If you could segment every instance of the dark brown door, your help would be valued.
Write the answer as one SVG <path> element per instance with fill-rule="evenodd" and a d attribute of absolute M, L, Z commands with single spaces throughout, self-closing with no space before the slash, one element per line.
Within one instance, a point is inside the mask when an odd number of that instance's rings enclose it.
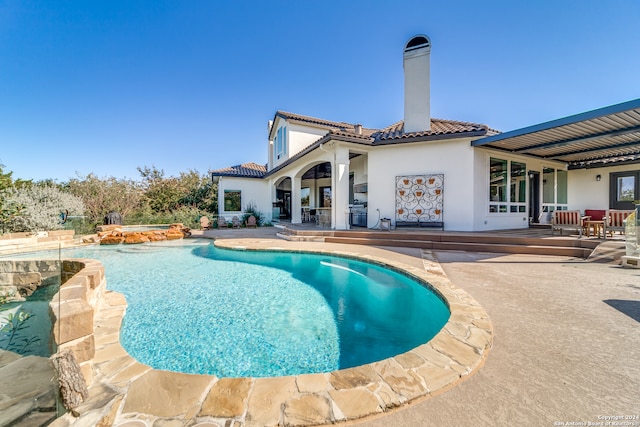
<path fill-rule="evenodd" d="M 612 209 L 635 209 L 635 200 L 640 200 L 640 171 L 628 171 L 624 172 L 616 172 L 610 174 L 610 200 L 609 207 Z"/>

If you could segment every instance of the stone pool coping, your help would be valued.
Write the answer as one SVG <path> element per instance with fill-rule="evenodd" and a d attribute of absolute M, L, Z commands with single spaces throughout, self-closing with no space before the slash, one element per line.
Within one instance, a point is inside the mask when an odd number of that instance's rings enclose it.
<path fill-rule="evenodd" d="M 427 251 L 422 251 L 423 264 L 420 268 L 403 261 L 403 255 L 377 248 L 346 250 L 344 245 L 321 244 L 300 246 L 273 239 L 219 239 L 214 242 L 217 247 L 236 250 L 259 250 L 319 253 L 359 259 L 399 270 L 428 285 L 443 297 L 452 312 L 449 320 L 442 330 L 429 342 L 394 357 L 357 367 L 327 373 L 267 378 L 219 378 L 215 376 L 178 373 L 153 369 L 136 361 L 119 344 L 119 331 L 127 306 L 124 295 L 107 290 L 95 317 L 95 335 L 94 379 L 90 387 L 90 397 L 77 411 L 81 417 L 75 418 L 68 414 L 54 422 L 53 426 L 78 425 L 144 425 L 229 426 L 302 426 L 331 424 L 374 416 L 444 392 L 477 371 L 484 363 L 493 342 L 493 328 L 487 313 L 468 293 L 452 284 Z"/>

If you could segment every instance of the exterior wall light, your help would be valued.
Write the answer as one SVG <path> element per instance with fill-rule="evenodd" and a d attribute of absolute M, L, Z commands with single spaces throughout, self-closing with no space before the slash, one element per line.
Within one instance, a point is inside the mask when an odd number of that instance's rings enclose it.
<path fill-rule="evenodd" d="M 596 181 L 601 181 L 601 175 L 599 174 L 597 175 L 596 176 Z"/>

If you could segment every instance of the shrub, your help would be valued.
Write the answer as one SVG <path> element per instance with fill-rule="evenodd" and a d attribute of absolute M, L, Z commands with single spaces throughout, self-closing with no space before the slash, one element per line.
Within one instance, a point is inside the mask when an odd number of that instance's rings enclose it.
<path fill-rule="evenodd" d="M 6 200 L 9 205 L 23 206 L 21 212 L 8 220 L 6 227 L 9 232 L 30 232 L 56 230 L 64 228 L 61 214 L 67 215 L 82 215 L 84 211 L 84 204 L 80 198 L 64 192 L 57 187 L 32 185 L 12 189 L 8 191 Z"/>
<path fill-rule="evenodd" d="M 21 309 L 15 312 L 10 312 L 10 307 L 5 306 L 14 295 L 0 292 L 0 350 L 11 351 L 22 355 L 29 354 L 33 345 L 37 343 L 41 339 L 24 332 L 31 326 L 28 321 L 36 316 Z"/>
<path fill-rule="evenodd" d="M 135 211 L 125 218 L 125 225 L 153 224 L 160 224 L 181 223 L 190 228 L 199 228 L 200 224 L 199 220 L 204 215 L 210 215 L 210 214 L 195 207 L 189 206 L 181 206 L 171 212 L 154 212 L 148 205 L 143 208 Z"/>
<path fill-rule="evenodd" d="M 262 226 L 264 222 L 264 215 L 261 211 L 257 210 L 257 206 L 252 202 L 250 202 L 245 209 L 245 212 L 243 213 L 242 220 L 243 223 L 246 223 L 247 219 L 252 215 L 256 218 L 256 222 L 258 226 Z"/>

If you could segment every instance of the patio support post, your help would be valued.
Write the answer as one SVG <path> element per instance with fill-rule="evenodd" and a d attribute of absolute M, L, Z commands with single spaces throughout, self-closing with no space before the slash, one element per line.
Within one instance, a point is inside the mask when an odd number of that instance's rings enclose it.
<path fill-rule="evenodd" d="M 302 222 L 301 207 L 301 177 L 291 177 L 291 224 L 298 224 Z"/>
<path fill-rule="evenodd" d="M 276 182 L 274 179 L 270 179 L 270 181 L 269 185 L 271 189 L 271 200 L 272 204 L 277 201 L 277 197 Z M 277 217 L 273 215 L 274 211 L 274 210 L 271 206 L 269 209 L 269 216 L 271 217 L 271 221 L 274 222 L 278 222 L 279 220 L 279 216 Z"/>
<path fill-rule="evenodd" d="M 333 201 L 332 202 L 332 228 L 340 230 L 348 229 L 349 188 L 349 152 L 348 148 L 337 145 L 335 148 L 335 170 L 332 170 L 334 188 L 332 192 Z"/>

